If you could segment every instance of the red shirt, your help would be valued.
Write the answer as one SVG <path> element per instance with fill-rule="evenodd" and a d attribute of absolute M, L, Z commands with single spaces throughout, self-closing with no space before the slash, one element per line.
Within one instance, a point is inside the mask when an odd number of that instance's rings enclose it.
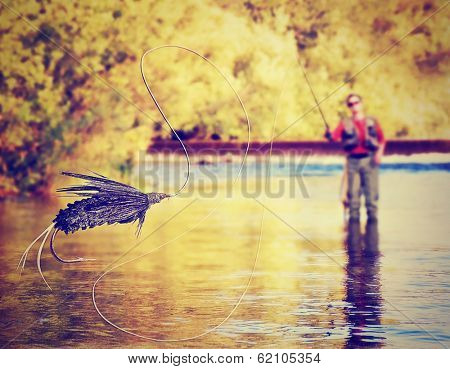
<path fill-rule="evenodd" d="M 351 154 L 361 154 L 368 153 L 368 151 L 364 145 L 366 132 L 365 119 L 360 120 L 356 119 L 352 119 L 355 126 L 358 137 L 358 144 L 355 148 L 350 151 Z M 344 132 L 344 123 L 342 119 L 332 133 L 332 141 L 341 141 L 343 130 Z M 380 146 L 385 145 L 385 140 L 383 132 L 377 120 L 375 123 L 375 128 Z"/>

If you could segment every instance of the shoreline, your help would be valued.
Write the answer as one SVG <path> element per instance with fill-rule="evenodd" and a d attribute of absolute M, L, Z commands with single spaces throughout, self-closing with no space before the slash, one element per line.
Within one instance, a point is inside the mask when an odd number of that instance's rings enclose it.
<path fill-rule="evenodd" d="M 274 146 L 271 161 L 273 165 L 286 165 L 290 164 L 303 165 L 343 165 L 345 158 L 345 154 L 338 144 L 332 144 L 322 141 L 295 141 L 290 142 L 274 142 Z M 396 141 L 390 140 L 387 145 L 387 151 L 382 160 L 382 165 L 409 164 L 430 165 L 441 168 L 443 164 L 447 164 L 444 171 L 448 173 L 448 166 L 450 162 L 450 140 L 420 140 Z M 212 165 L 241 164 L 245 152 L 246 144 L 235 142 L 203 142 L 187 141 L 186 145 L 192 166 Z M 145 157 L 141 156 L 142 151 L 133 159 L 133 167 L 144 165 L 187 165 L 184 153 L 178 141 L 157 141 L 147 151 Z M 251 165 L 266 163 L 270 143 L 251 143 L 246 163 Z M 25 195 L 13 190 L 5 189 L 0 184 L 0 201 L 9 198 L 14 198 L 39 194 L 45 196 L 49 194 L 55 186 L 51 185 L 47 188 Z M 254 150 L 263 146 L 267 145 L 259 150 Z"/>
<path fill-rule="evenodd" d="M 385 151 L 385 156 L 396 155 L 406 155 L 435 153 L 446 154 L 450 153 L 450 140 L 439 139 L 433 140 L 400 140 L 387 140 Z M 313 155 L 342 155 L 343 151 L 340 144 L 335 142 L 331 143 L 323 140 L 306 140 L 304 141 L 277 141 L 273 142 L 273 154 L 304 154 L 306 151 Z M 187 140 L 183 141 L 189 153 L 195 155 L 241 155 L 245 153 L 247 143 L 235 141 L 194 141 Z M 154 141 L 147 149 L 147 154 L 178 154 L 185 155 L 178 140 Z M 250 143 L 248 155 L 265 155 L 269 152 L 271 144 L 270 142 L 255 141 Z"/>

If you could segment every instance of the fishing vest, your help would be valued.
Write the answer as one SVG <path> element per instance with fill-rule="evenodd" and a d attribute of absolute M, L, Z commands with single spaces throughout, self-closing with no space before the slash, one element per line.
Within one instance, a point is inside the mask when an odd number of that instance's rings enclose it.
<path fill-rule="evenodd" d="M 352 150 L 359 145 L 359 139 L 353 119 L 349 117 L 343 118 L 344 131 L 343 129 L 341 140 L 344 150 L 348 151 Z M 376 122 L 375 118 L 367 116 L 365 119 L 365 141 L 363 145 L 367 150 L 371 151 L 375 151 L 378 149 L 379 145 L 378 137 L 376 129 Z"/>

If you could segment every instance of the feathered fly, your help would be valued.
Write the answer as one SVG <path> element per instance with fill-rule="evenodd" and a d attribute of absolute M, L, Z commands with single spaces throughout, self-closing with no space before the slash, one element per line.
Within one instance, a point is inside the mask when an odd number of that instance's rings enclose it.
<path fill-rule="evenodd" d="M 70 263 L 85 261 L 90 259 L 79 258 L 67 260 L 57 255 L 54 245 L 57 232 L 73 233 L 79 230 L 84 230 L 105 224 L 123 224 L 138 221 L 138 225 L 136 233 L 139 236 L 147 212 L 151 206 L 162 201 L 163 199 L 172 196 L 167 194 L 154 192 L 146 194 L 131 186 L 114 181 L 96 173 L 96 176 L 87 175 L 69 172 L 62 172 L 63 175 L 81 179 L 87 182 L 83 184 L 60 188 L 57 192 L 83 197 L 83 199 L 68 204 L 66 208 L 60 210 L 50 226 L 29 245 L 24 252 L 19 262 L 18 268 L 24 269 L 29 251 L 36 242 L 43 237 L 37 256 L 37 266 L 40 274 L 47 286 L 51 289 L 42 273 L 41 264 L 41 254 L 47 239 L 51 232 L 50 243 L 50 249 L 53 255 L 59 262 Z"/>

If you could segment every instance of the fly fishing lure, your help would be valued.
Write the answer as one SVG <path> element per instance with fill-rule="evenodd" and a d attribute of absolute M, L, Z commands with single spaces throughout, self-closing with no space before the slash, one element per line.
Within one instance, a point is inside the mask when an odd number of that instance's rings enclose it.
<path fill-rule="evenodd" d="M 84 199 L 68 204 L 66 208 L 60 210 L 50 226 L 26 248 L 19 262 L 18 268 L 24 268 L 28 254 L 34 244 L 43 236 L 43 240 L 38 251 L 37 266 L 41 276 L 46 284 L 51 289 L 42 272 L 41 265 L 41 259 L 42 251 L 48 237 L 52 233 L 50 240 L 50 250 L 57 261 L 64 263 L 73 263 L 91 260 L 93 259 L 78 258 L 69 260 L 61 258 L 55 251 L 55 238 L 58 232 L 62 231 L 68 234 L 106 224 L 110 225 L 132 223 L 138 221 L 136 234 L 139 235 L 147 212 L 151 206 L 171 196 L 164 193 L 143 193 L 134 187 L 114 181 L 98 174 L 93 176 L 69 172 L 62 172 L 63 175 L 85 180 L 85 184 L 72 186 L 58 189 L 57 192 L 65 193 L 76 196 L 84 197 Z"/>

